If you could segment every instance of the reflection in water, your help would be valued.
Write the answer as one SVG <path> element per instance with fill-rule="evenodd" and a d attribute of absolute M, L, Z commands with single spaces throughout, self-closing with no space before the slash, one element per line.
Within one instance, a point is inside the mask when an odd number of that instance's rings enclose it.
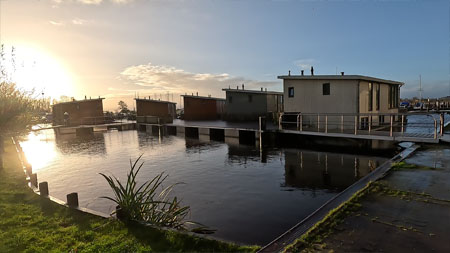
<path fill-rule="evenodd" d="M 343 189 L 371 171 L 384 158 L 328 153 L 294 149 L 269 149 L 261 150 L 255 145 L 240 145 L 238 141 L 226 140 L 227 143 L 172 136 L 159 137 L 136 131 L 113 131 L 98 133 L 85 137 L 66 135 L 54 136 L 52 130 L 30 135 L 22 144 L 26 155 L 35 169 L 40 168 L 38 177 L 40 181 L 48 181 L 50 195 L 64 200 L 69 192 L 79 192 L 80 206 L 107 213 L 114 209 L 113 203 L 99 197 L 113 195 L 107 183 L 98 173 L 111 174 L 123 180 L 129 170 L 129 161 L 143 154 L 142 159 L 145 163 L 140 172 L 138 182 L 149 180 L 161 172 L 168 174 L 167 184 L 182 182 L 186 183 L 175 187 L 174 194 L 182 199 L 183 204 L 191 207 L 191 219 L 218 230 L 214 235 L 218 238 L 249 244 L 266 244 L 304 218 Z"/>
<path fill-rule="evenodd" d="M 306 151 L 284 150 L 285 162 L 285 184 L 282 186 L 299 188 L 322 189 L 326 189 L 339 192 L 346 188 L 362 177 L 374 170 L 379 165 L 378 158 L 374 158 L 344 154 L 329 153 L 312 151 Z"/>

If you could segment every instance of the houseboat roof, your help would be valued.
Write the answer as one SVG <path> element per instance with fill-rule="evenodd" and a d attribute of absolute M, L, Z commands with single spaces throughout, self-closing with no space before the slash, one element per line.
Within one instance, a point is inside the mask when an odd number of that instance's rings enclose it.
<path fill-rule="evenodd" d="M 203 96 L 187 95 L 180 95 L 183 97 L 189 98 L 204 99 L 214 100 L 225 101 L 225 99 L 223 98 L 208 97 Z"/>
<path fill-rule="evenodd" d="M 101 101 L 102 100 L 106 98 L 95 98 L 93 99 L 89 99 L 77 100 L 73 99 L 72 101 L 62 102 L 58 102 L 60 103 L 53 104 L 53 106 L 65 104 L 77 103 L 88 102 L 99 100 Z"/>
<path fill-rule="evenodd" d="M 396 81 L 372 77 L 360 75 L 302 75 L 281 75 L 283 76 L 278 76 L 278 79 L 289 80 L 360 80 L 376 82 L 388 84 L 400 85 L 401 86 L 405 83 Z"/>
<path fill-rule="evenodd" d="M 276 95 L 283 95 L 283 92 L 269 91 L 252 90 L 238 89 L 234 89 L 228 88 L 226 89 L 222 89 L 223 91 L 228 92 L 248 93 L 259 94 Z"/>
<path fill-rule="evenodd" d="M 135 98 L 136 101 L 142 101 L 149 102 L 162 103 L 173 104 L 177 104 L 174 102 L 159 100 L 148 99 L 140 98 Z"/>

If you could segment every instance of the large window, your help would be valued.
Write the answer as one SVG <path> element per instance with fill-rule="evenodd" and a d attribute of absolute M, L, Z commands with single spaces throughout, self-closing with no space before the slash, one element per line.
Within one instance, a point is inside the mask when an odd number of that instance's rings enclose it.
<path fill-rule="evenodd" d="M 324 83 L 323 86 L 323 95 L 330 95 L 330 83 Z"/>
<path fill-rule="evenodd" d="M 398 108 L 399 94 L 399 86 L 395 85 L 390 85 L 389 88 L 389 97 L 388 95 L 389 103 L 389 108 Z"/>
<path fill-rule="evenodd" d="M 288 97 L 294 97 L 294 87 L 289 87 L 288 90 Z"/>
<path fill-rule="evenodd" d="M 373 83 L 369 83 L 368 92 L 369 90 L 368 99 L 368 111 L 372 111 L 373 109 Z"/>

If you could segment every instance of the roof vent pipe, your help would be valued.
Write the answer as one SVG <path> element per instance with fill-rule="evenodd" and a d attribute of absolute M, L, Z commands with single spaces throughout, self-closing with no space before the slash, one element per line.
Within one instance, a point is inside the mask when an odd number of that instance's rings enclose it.
<path fill-rule="evenodd" d="M 311 67 L 311 76 L 315 75 L 314 74 L 314 69 L 312 65 Z"/>
<path fill-rule="evenodd" d="M 263 91 L 263 87 L 261 87 L 261 91 Z"/>
<path fill-rule="evenodd" d="M 344 76 L 344 72 L 341 72 L 341 76 Z"/>
<path fill-rule="evenodd" d="M 244 90 L 244 84 L 242 84 L 242 90 Z"/>
<path fill-rule="evenodd" d="M 288 74 L 289 77 L 291 75 L 291 71 L 289 69 Z"/>
<path fill-rule="evenodd" d="M 237 90 L 239 90 L 239 86 L 237 86 Z"/>
<path fill-rule="evenodd" d="M 85 99 L 86 101 L 87 97 L 85 94 Z"/>
<path fill-rule="evenodd" d="M 198 92 L 197 91 L 196 96 L 198 96 Z"/>
<path fill-rule="evenodd" d="M 304 70 L 301 70 L 301 76 L 304 76 Z"/>

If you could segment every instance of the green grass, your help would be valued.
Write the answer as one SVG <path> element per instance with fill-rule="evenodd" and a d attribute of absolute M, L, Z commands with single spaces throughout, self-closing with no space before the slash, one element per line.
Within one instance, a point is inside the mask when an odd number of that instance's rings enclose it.
<path fill-rule="evenodd" d="M 61 206 L 47 199 L 34 194 L 27 186 L 22 169 L 13 145 L 10 141 L 5 141 L 4 169 L 0 171 L 0 252 L 135 252 L 168 251 L 172 252 L 189 251 L 227 252 L 246 251 L 255 251 L 259 248 L 255 246 L 240 246 L 228 243 L 198 237 L 172 231 L 165 231 L 134 224 L 125 224 L 113 219 L 105 219 Z"/>

